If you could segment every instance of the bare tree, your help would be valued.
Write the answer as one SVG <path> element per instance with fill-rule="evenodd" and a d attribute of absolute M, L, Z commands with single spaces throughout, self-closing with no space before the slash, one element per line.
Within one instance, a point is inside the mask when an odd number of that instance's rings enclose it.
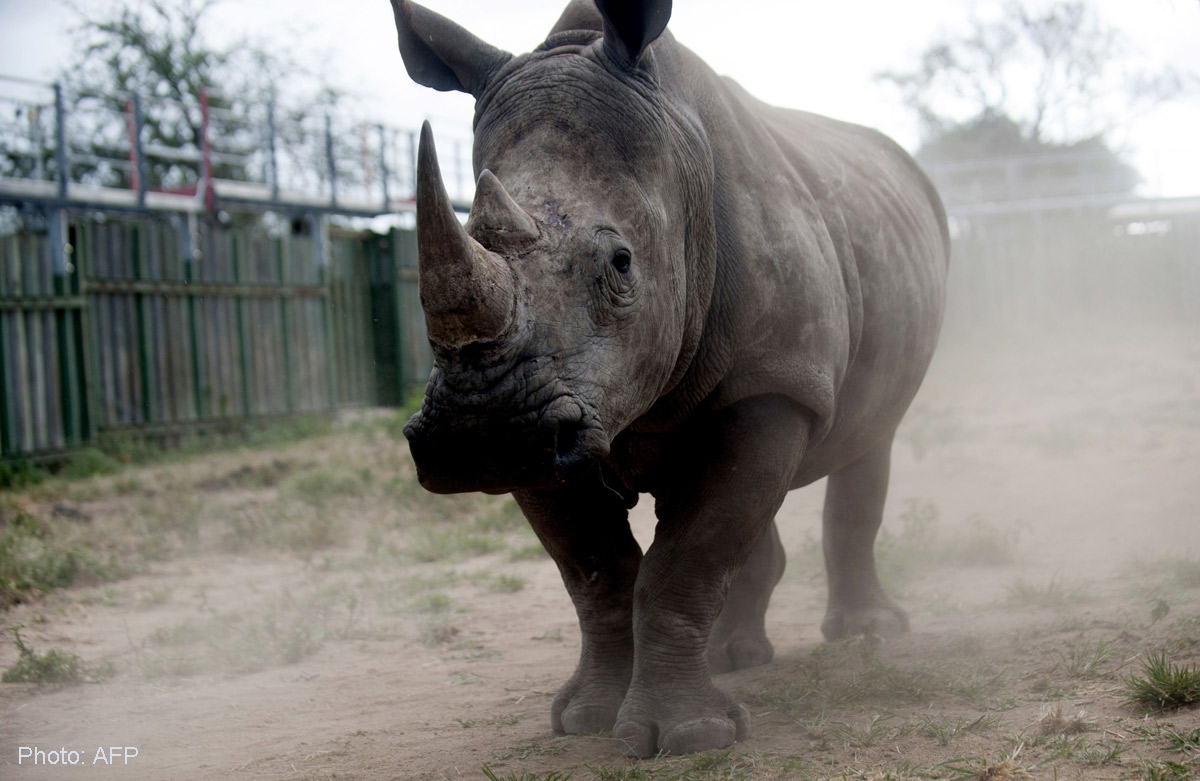
<path fill-rule="evenodd" d="M 914 69 L 880 72 L 876 78 L 898 88 L 906 105 L 918 114 L 925 139 L 937 138 L 950 129 L 985 116 L 1006 117 L 1015 122 L 1028 142 L 1062 144 L 1108 135 L 1118 121 L 1127 121 L 1130 115 L 1179 95 L 1186 85 L 1182 75 L 1172 70 L 1128 72 L 1130 48 L 1123 34 L 1100 19 L 1093 6 L 1080 0 L 1058 0 L 1035 11 L 1026 2 L 1007 0 L 996 18 L 973 17 L 965 34 L 940 37 L 923 50 Z"/>
<path fill-rule="evenodd" d="M 138 95 L 142 109 L 142 140 L 150 152 L 145 157 L 147 183 L 153 187 L 180 187 L 196 181 L 202 144 L 201 90 L 205 88 L 210 110 L 209 141 L 214 145 L 214 174 L 217 178 L 262 179 L 267 163 L 268 106 L 278 102 L 275 131 L 278 144 L 287 149 L 288 161 L 309 171 L 324 171 L 323 115 L 337 111 L 347 95 L 297 65 L 286 53 L 243 39 L 218 46 L 208 36 L 217 0 L 145 0 L 136 4 L 120 4 L 98 13 L 77 5 L 78 24 L 74 32 L 80 53 L 62 74 L 71 99 L 73 137 L 86 148 L 73 157 L 73 178 L 119 187 L 129 186 L 132 173 L 120 161 L 129 155 L 128 107 L 132 95 Z"/>

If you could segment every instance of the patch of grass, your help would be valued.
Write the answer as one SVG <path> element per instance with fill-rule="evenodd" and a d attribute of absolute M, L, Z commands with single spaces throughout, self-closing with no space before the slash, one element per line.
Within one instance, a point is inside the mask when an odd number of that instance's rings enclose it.
<path fill-rule="evenodd" d="M 169 600 L 174 591 L 174 586 L 165 586 L 158 588 L 153 588 L 141 594 L 138 599 L 139 606 L 145 608 L 150 608 L 160 606 L 166 604 Z"/>
<path fill-rule="evenodd" d="M 643 779 L 653 779 L 657 781 L 703 781 L 721 779 L 743 779 L 751 777 L 758 764 L 757 758 L 751 755 L 734 753 L 733 748 L 680 757 L 660 756 L 623 767 L 610 767 L 606 765 L 583 765 L 595 778 L 604 781 L 639 781 Z"/>
<path fill-rule="evenodd" d="M 933 738 L 940 746 L 947 746 L 965 734 L 986 731 L 996 726 L 999 722 L 999 716 L 985 714 L 970 722 L 958 717 L 953 722 L 945 721 L 937 721 L 926 716 L 917 727 L 917 733 Z"/>
<path fill-rule="evenodd" d="M 116 578 L 122 571 L 111 558 L 103 558 L 63 538 L 58 532 L 59 525 L 29 513 L 18 512 L 0 528 L 0 610 L 49 591 L 75 585 L 97 583 Z"/>
<path fill-rule="evenodd" d="M 300 474 L 291 480 L 286 492 L 289 496 L 308 504 L 323 507 L 330 502 L 352 496 L 360 496 L 369 489 L 372 479 L 370 469 L 364 466 L 354 469 L 347 467 L 330 467 L 313 469 Z"/>
<path fill-rule="evenodd" d="M 876 546 L 876 555 L 881 577 L 885 584 L 896 585 L 934 567 L 962 567 L 1001 566 L 1016 562 L 1023 525 L 1017 523 L 1005 528 L 993 526 L 978 516 L 971 516 L 962 527 L 946 531 L 940 529 L 938 508 L 931 502 L 910 499 L 899 517 L 900 531 L 892 531 L 886 525 L 881 529 Z M 820 543 L 810 537 L 799 556 L 810 569 L 821 558 Z"/>
<path fill-rule="evenodd" d="M 534 560 L 549 558 L 549 554 L 545 550 L 540 542 L 535 542 L 511 549 L 508 556 L 509 560 L 515 562 L 519 561 Z"/>
<path fill-rule="evenodd" d="M 1010 605 L 1046 608 L 1062 608 L 1074 605 L 1086 600 L 1086 595 L 1081 586 L 1064 580 L 1054 575 L 1044 587 L 1019 578 L 1007 588 L 1006 600 Z"/>
<path fill-rule="evenodd" d="M 273 610 L 257 613 L 226 613 L 204 620 L 186 622 L 172 627 L 161 627 L 149 636 L 148 641 L 153 644 L 173 647 L 198 646 L 165 656 L 152 655 L 144 659 L 144 671 L 152 677 L 164 674 L 188 674 L 202 672 L 218 672 L 247 673 L 282 664 L 294 664 L 306 658 L 320 648 L 326 638 L 321 628 L 294 615 L 278 615 Z"/>
<path fill-rule="evenodd" d="M 563 773 L 555 771 L 550 772 L 543 776 L 529 771 L 522 771 L 519 775 L 515 773 L 510 773 L 503 776 L 497 776 L 493 770 L 485 763 L 481 769 L 485 777 L 491 781 L 568 781 L 574 776 L 573 772 L 569 773 Z"/>
<path fill-rule="evenodd" d="M 1200 703 L 1200 669 L 1194 664 L 1186 666 L 1176 664 L 1168 659 L 1166 649 L 1147 654 L 1141 662 L 1141 674 L 1130 675 L 1124 679 L 1127 703 L 1149 710 L 1169 710 Z"/>
<path fill-rule="evenodd" d="M 1188 763 L 1160 760 L 1147 760 L 1143 762 L 1141 778 L 1145 781 L 1193 781 L 1196 777 L 1194 766 Z"/>
<path fill-rule="evenodd" d="M 24 459 L 19 459 L 12 461 L 0 461 L 0 489 L 7 490 L 19 490 L 40 484 L 51 476 L 48 472 Z"/>
<path fill-rule="evenodd" d="M 218 477 L 207 478 L 196 484 L 197 489 L 205 491 L 219 491 L 234 488 L 269 488 L 277 485 L 296 468 L 294 463 L 284 459 L 276 458 L 268 463 L 259 465 L 244 464 Z"/>
<path fill-rule="evenodd" d="M 339 542 L 344 531 L 337 514 L 315 503 L 275 502 L 245 505 L 228 512 L 220 539 L 220 547 L 225 551 L 238 552 L 259 548 L 280 548 L 302 553 L 311 553 L 331 547 Z"/>
<path fill-rule="evenodd" d="M 72 455 L 59 472 L 60 477 L 67 480 L 80 480 L 96 476 L 110 475 L 120 471 L 123 467 L 122 463 L 108 453 L 98 448 L 93 448 L 84 449 Z"/>
<path fill-rule="evenodd" d="M 465 719 L 456 717 L 452 720 L 457 723 L 462 727 L 466 729 L 494 726 L 511 726 L 520 723 L 524 718 L 524 713 L 510 713 L 484 718 L 471 718 Z"/>
<path fill-rule="evenodd" d="M 1167 750 L 1191 753 L 1200 756 L 1200 727 L 1194 728 L 1186 732 L 1181 732 L 1175 729 L 1173 725 L 1164 725 L 1164 732 L 1163 737 L 1167 740 Z"/>
<path fill-rule="evenodd" d="M 421 627 L 419 639 L 425 646 L 435 646 L 450 643 L 459 634 L 461 630 L 444 618 L 439 618 L 426 623 Z"/>
<path fill-rule="evenodd" d="M 560 737 L 543 744 L 529 744 L 522 746 L 493 750 L 493 756 L 496 761 L 518 760 L 522 761 L 534 756 L 548 756 L 560 754 L 564 749 L 563 742 L 569 738 Z"/>
<path fill-rule="evenodd" d="M 1057 668 L 1072 678 L 1091 678 L 1099 674 L 1099 669 L 1110 660 L 1115 645 L 1115 641 L 1091 643 L 1083 640 L 1072 643 L 1066 651 L 1058 653 L 1059 661 L 1055 664 Z"/>
<path fill-rule="evenodd" d="M 856 647 L 851 643 L 818 648 L 810 663 L 804 665 L 784 683 L 750 692 L 745 698 L 747 704 L 796 721 L 823 721 L 828 708 L 850 705 L 888 705 L 898 703 L 929 702 L 939 696 L 953 696 L 972 702 L 979 702 L 990 696 L 1004 681 L 1006 673 L 989 669 L 973 659 L 963 663 L 908 667 L 889 664 L 877 658 L 873 647 L 866 644 Z"/>
<path fill-rule="evenodd" d="M 413 609 L 418 612 L 424 613 L 437 614 L 449 612 L 453 606 L 453 600 L 446 594 L 438 592 L 421 595 L 413 603 Z"/>
<path fill-rule="evenodd" d="M 884 582 L 893 584 L 907 580 L 930 562 L 938 534 L 938 509 L 933 503 L 910 500 L 906 508 L 900 515 L 901 529 L 894 533 L 885 526 L 880 532 L 876 544 L 876 556 L 881 578 Z"/>
<path fill-rule="evenodd" d="M 192 493 L 174 496 L 161 496 L 142 498 L 136 505 L 135 511 L 126 517 L 126 532 L 124 539 L 136 554 L 147 560 L 164 560 L 182 550 L 196 550 L 202 528 L 208 525 L 206 515 L 218 509 L 203 503 Z M 211 526 L 220 526 L 219 522 Z"/>
<path fill-rule="evenodd" d="M 526 519 L 519 506 L 511 496 L 506 496 L 494 506 L 484 511 L 477 517 L 473 523 L 474 528 L 478 531 L 486 533 L 506 532 L 525 527 Z"/>
<path fill-rule="evenodd" d="M 1083 709 L 1073 716 L 1065 716 L 1061 702 L 1053 708 L 1043 705 L 1042 714 L 1038 722 L 1038 733 L 1043 736 L 1064 735 L 1076 735 L 1088 731 L 1094 727 Z"/>
<path fill-rule="evenodd" d="M 1171 554 L 1147 560 L 1140 557 L 1136 558 L 1125 568 L 1127 573 L 1143 581 L 1150 574 L 1159 579 L 1158 588 L 1172 589 L 1185 588 L 1189 589 L 1200 588 L 1200 557 L 1190 554 Z"/>
<path fill-rule="evenodd" d="M 894 717 L 875 714 L 864 727 L 858 728 L 848 724 L 840 724 L 833 726 L 830 730 L 830 735 L 847 747 L 860 748 L 868 748 L 881 741 L 891 741 L 899 739 L 913 731 L 914 726 L 908 723 L 892 726 L 887 723 Z"/>
<path fill-rule="evenodd" d="M 937 558 L 948 564 L 961 567 L 984 566 L 1002 566 L 1016 563 L 1018 559 L 1019 541 L 1025 525 L 1018 521 L 1004 528 L 991 525 L 978 515 L 973 515 L 967 518 L 965 527 L 943 538 L 937 547 Z"/>
<path fill-rule="evenodd" d="M 524 588 L 527 582 L 524 578 L 507 574 L 501 574 L 492 577 L 485 581 L 485 586 L 488 591 L 499 593 L 512 593 L 520 590 Z"/>
<path fill-rule="evenodd" d="M 25 643 L 19 632 L 22 626 L 9 627 L 19 654 L 18 661 L 4 672 L 0 679 L 6 683 L 34 683 L 40 685 L 72 685 L 98 679 L 102 673 L 98 675 L 96 671 L 90 671 L 81 658 L 75 654 L 53 649 L 40 653 Z"/>
<path fill-rule="evenodd" d="M 1019 746 L 1008 756 L 993 765 L 986 757 L 975 759 L 956 759 L 936 765 L 932 769 L 939 772 L 934 777 L 943 777 L 948 773 L 950 778 L 967 779 L 974 781 L 1009 781 L 1031 777 L 1029 772 L 1016 763 L 1016 758 L 1023 747 Z"/>
<path fill-rule="evenodd" d="M 427 527 L 417 530 L 407 552 L 416 560 L 422 562 L 432 562 L 450 560 L 457 560 L 470 556 L 482 555 L 500 550 L 506 547 L 504 541 L 491 536 L 475 533 L 465 528 L 456 525 L 446 528 Z"/>
<path fill-rule="evenodd" d="M 968 432 L 966 426 L 948 410 L 917 405 L 908 411 L 897 433 L 897 438 L 911 447 L 916 458 L 920 460 L 934 449 L 963 439 Z"/>
<path fill-rule="evenodd" d="M 329 641 L 361 636 L 355 626 L 359 605 L 359 596 L 351 589 L 326 588 L 272 599 L 248 610 L 219 613 L 158 628 L 148 635 L 137 651 L 143 673 L 150 677 L 218 672 L 239 674 L 299 662 L 313 654 Z"/>
<path fill-rule="evenodd" d="M 477 685 L 484 683 L 484 679 L 480 676 L 471 672 L 459 672 L 454 674 L 446 685 L 453 686 Z"/>

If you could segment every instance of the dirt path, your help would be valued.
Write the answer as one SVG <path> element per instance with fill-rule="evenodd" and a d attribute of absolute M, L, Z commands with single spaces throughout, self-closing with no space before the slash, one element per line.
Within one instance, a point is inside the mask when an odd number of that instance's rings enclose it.
<path fill-rule="evenodd" d="M 504 502 L 471 498 L 442 504 L 413 490 L 403 444 L 389 434 L 390 422 L 360 421 L 329 437 L 271 449 L 213 455 L 74 484 L 55 484 L 11 499 L 27 511 L 51 516 L 56 506 L 81 513 L 79 537 L 136 563 L 134 576 L 58 591 L 12 608 L 5 617 L 37 649 L 58 648 L 110 669 L 100 682 L 60 688 L 23 684 L 0 685 L 0 777 L 19 780 L 106 774 L 123 778 L 481 778 L 485 762 L 499 778 L 572 771 L 579 778 L 957 778 L 991 768 L 1026 769 L 1034 778 L 1195 778 L 1200 774 L 1200 709 L 1149 714 L 1125 704 L 1124 676 L 1139 672 L 1141 654 L 1165 648 L 1175 663 L 1200 661 L 1200 344 L 1188 330 L 1145 327 L 1008 343 L 948 343 L 900 433 L 881 555 L 883 572 L 914 621 L 911 635 L 884 644 L 820 642 L 824 589 L 818 551 L 820 485 L 792 494 L 778 517 L 790 564 L 767 618 L 778 659 L 764 667 L 722 676 L 717 683 L 743 697 L 753 713 L 753 738 L 729 752 L 637 763 L 623 759 L 611 736 L 557 738 L 548 727 L 549 698 L 572 670 L 580 645 L 573 611 L 552 565 Z M 17 763 L 22 746 L 77 751 L 82 769 Z M 649 500 L 635 508 L 634 529 L 645 546 L 654 534 Z M 98 748 L 136 746 L 136 757 L 95 764 Z M 0 649 L 0 669 L 18 661 L 11 642 Z"/>

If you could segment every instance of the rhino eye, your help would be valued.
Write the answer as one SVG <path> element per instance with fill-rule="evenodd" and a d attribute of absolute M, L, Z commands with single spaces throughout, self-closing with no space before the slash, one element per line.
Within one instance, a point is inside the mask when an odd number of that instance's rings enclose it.
<path fill-rule="evenodd" d="M 623 274 L 629 273 L 632 261 L 631 252 L 625 248 L 619 248 L 614 253 L 611 260 L 611 263 L 614 269 Z"/>

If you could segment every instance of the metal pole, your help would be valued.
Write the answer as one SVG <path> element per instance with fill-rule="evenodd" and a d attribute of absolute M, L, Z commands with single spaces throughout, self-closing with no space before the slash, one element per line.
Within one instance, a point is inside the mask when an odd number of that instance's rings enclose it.
<path fill-rule="evenodd" d="M 31 142 L 35 150 L 35 178 L 40 181 L 45 179 L 45 163 L 44 158 L 45 140 L 41 120 L 41 106 L 32 106 L 28 115 L 30 123 L 31 137 Z"/>
<path fill-rule="evenodd" d="M 386 211 L 389 207 L 390 200 L 388 184 L 388 179 L 389 173 L 387 165 L 386 152 L 386 131 L 383 125 L 378 125 L 379 141 L 379 160 L 383 202 L 383 207 Z"/>
<path fill-rule="evenodd" d="M 64 201 L 67 197 L 68 173 L 69 175 L 66 143 L 65 116 L 65 110 L 63 92 L 61 84 L 57 82 L 54 84 L 55 100 L 56 130 L 56 156 L 58 168 L 58 197 Z"/>
<path fill-rule="evenodd" d="M 335 287 L 334 272 L 331 262 L 327 220 L 321 214 L 311 214 L 309 218 L 310 239 L 318 260 L 319 279 L 325 293 L 322 309 L 322 327 L 324 331 L 326 375 L 329 409 L 335 409 L 338 405 L 339 396 L 337 339 L 335 332 L 333 300 Z"/>
<path fill-rule="evenodd" d="M 273 91 L 268 101 L 267 108 L 268 142 L 271 196 L 273 201 L 279 201 L 279 183 L 277 153 L 277 135 L 275 109 L 275 96 Z"/>
<path fill-rule="evenodd" d="M 417 190 L 417 142 L 415 132 L 409 130 L 408 135 L 408 148 L 410 168 L 410 178 L 411 188 L 410 192 L 414 198 Z"/>
<path fill-rule="evenodd" d="M 325 145 L 326 157 L 330 187 L 330 201 L 333 206 L 337 206 L 337 176 L 333 144 L 331 119 L 330 115 L 326 114 L 325 119 Z"/>
<path fill-rule="evenodd" d="M 203 352 L 205 348 L 202 326 L 203 311 L 198 311 L 197 296 L 189 292 L 186 296 L 186 316 L 188 327 L 193 386 L 192 385 L 194 420 L 202 420 L 209 416 L 208 404 L 207 363 Z M 183 264 L 185 285 L 201 280 L 196 266 L 202 257 L 198 242 L 199 237 L 197 216 L 190 212 L 182 215 L 179 237 Z"/>
<path fill-rule="evenodd" d="M 133 106 L 133 134 L 138 200 L 138 207 L 144 207 L 147 189 L 147 174 L 143 143 L 142 132 L 144 122 L 141 99 L 139 93 L 134 93 L 132 98 Z"/>
<path fill-rule="evenodd" d="M 204 186 L 203 197 L 205 208 L 211 212 L 215 210 L 215 186 L 213 180 L 212 153 L 210 135 L 210 110 L 207 86 L 201 85 L 199 95 L 202 122 L 201 127 L 202 175 Z"/>

